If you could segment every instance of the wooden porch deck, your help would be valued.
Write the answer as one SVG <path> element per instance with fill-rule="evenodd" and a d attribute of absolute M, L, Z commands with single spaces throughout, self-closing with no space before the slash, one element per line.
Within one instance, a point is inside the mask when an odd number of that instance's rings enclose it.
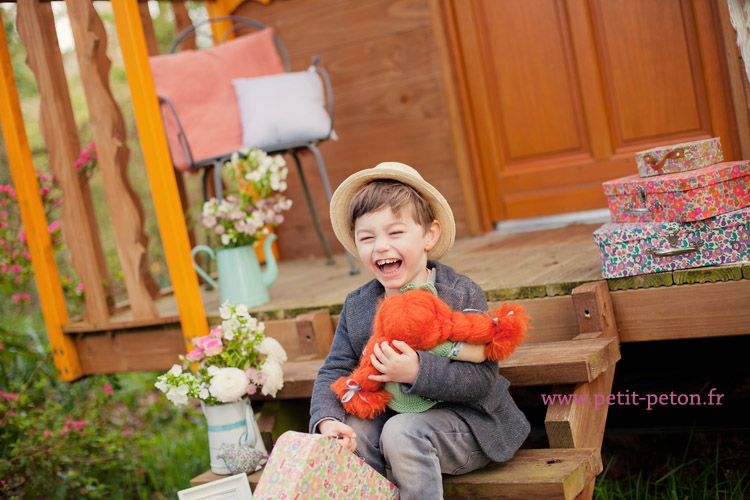
<path fill-rule="evenodd" d="M 473 279 L 481 286 L 490 301 L 534 299 L 569 295 L 572 289 L 581 284 L 602 279 L 598 250 L 591 233 L 601 224 L 572 224 L 564 227 L 528 232 L 490 233 L 477 237 L 459 239 L 442 262 Z M 318 309 L 328 309 L 333 315 L 338 313 L 348 293 L 371 279 L 365 272 L 351 277 L 345 254 L 335 255 L 335 265 L 326 265 L 324 258 L 280 261 L 278 281 L 268 289 L 272 301 L 250 310 L 263 320 L 293 318 L 302 313 Z M 693 269 L 607 280 L 617 308 L 618 292 L 642 290 L 643 299 L 636 302 L 643 305 L 657 295 L 646 290 L 676 285 L 735 282 L 733 286 L 708 288 L 714 296 L 718 293 L 745 299 L 745 305 L 750 307 L 750 272 L 750 261 L 732 265 Z M 218 323 L 219 292 L 202 285 L 201 294 L 205 310 L 211 323 Z M 167 294 L 156 303 L 165 324 L 179 321 L 176 302 L 173 296 Z M 130 311 L 126 309 L 112 316 L 112 322 L 127 322 L 133 318 Z M 628 341 L 628 321 L 618 317 L 618 321 Z M 684 291 L 663 294 L 668 302 L 667 296 L 688 293 Z M 76 330 L 76 324 L 71 324 L 66 330 Z"/>

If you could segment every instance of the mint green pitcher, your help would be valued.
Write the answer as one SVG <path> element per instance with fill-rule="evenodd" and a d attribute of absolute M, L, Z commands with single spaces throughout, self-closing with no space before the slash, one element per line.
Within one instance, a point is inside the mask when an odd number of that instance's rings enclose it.
<path fill-rule="evenodd" d="M 230 304 L 236 305 L 243 304 L 250 307 L 266 303 L 270 300 L 267 288 L 276 281 L 278 274 L 278 267 L 270 244 L 276 239 L 276 234 L 269 234 L 264 243 L 263 249 L 266 261 L 266 268 L 262 272 L 252 245 L 214 250 L 208 246 L 200 245 L 193 248 L 191 253 L 195 270 L 209 284 L 220 291 L 220 300 L 222 304 L 228 300 Z M 213 259 L 217 260 L 219 285 L 195 262 L 195 255 L 200 252 L 205 252 Z"/>

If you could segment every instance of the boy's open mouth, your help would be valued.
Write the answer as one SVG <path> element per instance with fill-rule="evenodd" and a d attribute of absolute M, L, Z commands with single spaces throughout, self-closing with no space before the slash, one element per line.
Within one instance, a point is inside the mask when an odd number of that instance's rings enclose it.
<path fill-rule="evenodd" d="M 379 267 L 380 271 L 384 274 L 391 274 L 396 272 L 400 268 L 402 260 L 397 259 L 384 259 L 376 261 L 376 265 Z"/>

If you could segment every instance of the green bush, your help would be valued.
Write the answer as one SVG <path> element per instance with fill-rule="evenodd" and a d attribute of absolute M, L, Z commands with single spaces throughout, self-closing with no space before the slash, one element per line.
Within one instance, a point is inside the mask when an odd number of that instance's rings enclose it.
<path fill-rule="evenodd" d="M 194 408 L 177 409 L 152 387 L 157 373 L 126 374 L 113 376 L 94 376 L 72 383 L 57 380 L 48 347 L 29 328 L 23 334 L 3 326 L 0 332 L 0 419 L 0 452 L 4 458 L 0 463 L 0 497 L 60 499 L 75 498 L 97 499 L 102 498 L 174 498 L 175 491 L 188 487 L 190 478 L 207 469 L 209 458 L 204 417 Z M 22 326 L 30 327 L 33 321 L 21 321 Z"/>

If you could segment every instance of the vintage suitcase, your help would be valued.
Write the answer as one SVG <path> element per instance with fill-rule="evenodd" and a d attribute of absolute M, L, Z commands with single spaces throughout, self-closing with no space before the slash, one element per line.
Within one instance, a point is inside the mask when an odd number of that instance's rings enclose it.
<path fill-rule="evenodd" d="M 703 168 L 723 161 L 723 153 L 719 137 L 709 139 L 665 146 L 661 146 L 637 153 L 635 155 L 640 177 L 646 177 L 688 171 Z"/>
<path fill-rule="evenodd" d="M 698 221 L 750 206 L 750 161 L 737 161 L 720 163 L 702 169 L 647 178 L 642 178 L 637 175 L 620 178 L 603 183 L 604 192 L 608 199 L 609 209 L 612 221 L 620 223 L 627 222 Z"/>
<path fill-rule="evenodd" d="M 739 262 L 750 259 L 750 207 L 740 210 L 726 213 L 713 218 L 695 222 L 617 223 L 608 222 L 594 232 L 594 238 L 599 247 L 600 257 L 602 264 L 602 273 L 605 278 L 612 278 Z"/>
<path fill-rule="evenodd" d="M 275 445 L 253 494 L 256 500 L 300 499 L 304 498 L 317 499 L 347 500 L 351 498 L 379 500 L 398 499 L 399 493 L 395 485 L 379 474 L 356 455 L 343 449 L 334 437 L 289 431 L 281 435 Z"/>

